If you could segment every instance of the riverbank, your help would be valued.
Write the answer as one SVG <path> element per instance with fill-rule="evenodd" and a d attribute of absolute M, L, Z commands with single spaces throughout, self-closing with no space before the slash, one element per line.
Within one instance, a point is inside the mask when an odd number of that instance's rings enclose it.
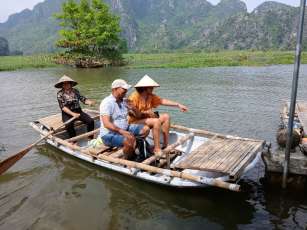
<path fill-rule="evenodd" d="M 294 64 L 294 51 L 223 51 L 221 52 L 214 52 L 206 53 L 208 52 L 192 53 L 172 53 L 150 54 L 123 54 L 124 58 L 127 63 L 123 68 L 178 68 L 201 67 L 228 66 L 262 66 L 282 64 Z M 53 55 L 47 55 L 23 56 L 10 56 L 0 57 L 0 71 L 7 71 L 28 68 L 40 68 L 57 66 L 54 62 Z M 307 64 L 307 56 L 303 51 L 301 60 L 303 64 Z"/>
<path fill-rule="evenodd" d="M 294 64 L 294 51 L 223 51 L 221 52 L 216 52 L 208 53 L 204 52 L 198 53 L 176 53 L 154 54 L 127 54 L 123 56 L 128 63 L 127 67 L 134 68 L 177 68 L 200 67 L 229 66 L 262 66 L 282 64 Z M 301 61 L 305 64 L 307 63 L 307 56 L 302 53 L 302 57 Z"/>
<path fill-rule="evenodd" d="M 37 68 L 54 67 L 58 65 L 54 63 L 53 55 L 47 54 L 46 55 L 42 55 L 24 56 L 1 56 L 0 59 L 0 71 L 11 71 L 19 69 L 33 68 Z"/>

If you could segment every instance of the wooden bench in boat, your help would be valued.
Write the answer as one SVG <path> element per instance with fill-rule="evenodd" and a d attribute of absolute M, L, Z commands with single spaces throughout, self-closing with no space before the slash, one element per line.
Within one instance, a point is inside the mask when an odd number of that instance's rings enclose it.
<path fill-rule="evenodd" d="M 44 126 L 50 130 L 51 129 L 56 129 L 62 125 L 63 124 L 62 119 L 61 113 L 57 113 L 59 114 L 52 115 L 38 120 L 38 122 L 39 122 L 44 125 Z M 82 110 L 89 115 L 94 119 L 100 118 L 99 117 L 99 112 L 94 110 L 84 109 Z M 81 121 L 77 121 L 76 123 L 75 121 L 75 127 L 83 123 Z M 63 129 L 59 130 L 59 132 L 65 129 L 64 127 Z"/>
<path fill-rule="evenodd" d="M 175 168 L 203 170 L 206 171 L 218 172 L 226 174 L 232 179 L 236 179 L 240 177 L 245 168 L 250 162 L 254 160 L 257 154 L 262 147 L 264 143 L 264 141 L 248 139 L 232 138 L 225 138 L 214 136 L 206 142 L 193 151 L 174 165 L 171 166 Z"/>

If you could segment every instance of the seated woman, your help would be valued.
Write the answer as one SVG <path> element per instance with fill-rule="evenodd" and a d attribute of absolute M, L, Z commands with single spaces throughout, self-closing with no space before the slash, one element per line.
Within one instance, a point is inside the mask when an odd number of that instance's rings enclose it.
<path fill-rule="evenodd" d="M 135 86 L 136 91 L 131 94 L 128 99 L 128 105 L 130 110 L 129 117 L 129 123 L 144 124 L 152 128 L 154 143 L 154 154 L 161 157 L 162 153 L 160 143 L 160 131 L 162 128 L 163 138 L 163 149 L 169 144 L 169 140 L 170 117 L 167 113 L 159 114 L 154 112 L 153 109 L 161 105 L 177 107 L 183 112 L 187 112 L 188 108 L 180 103 L 163 98 L 161 98 L 153 93 L 153 89 L 156 87 L 159 87 L 159 84 L 152 79 L 146 74 Z"/>
<path fill-rule="evenodd" d="M 62 89 L 57 93 L 57 98 L 60 108 L 62 112 L 62 121 L 64 122 L 68 120 L 73 117 L 77 117 L 73 122 L 69 123 L 66 127 L 69 137 L 73 137 L 77 135 L 74 128 L 74 121 L 79 120 L 83 121 L 87 126 L 87 132 L 94 130 L 94 120 L 87 114 L 82 111 L 79 101 L 80 101 L 87 105 L 93 106 L 96 101 L 88 99 L 80 94 L 78 90 L 74 88 L 78 83 L 69 77 L 65 75 L 58 80 L 54 87 Z"/>

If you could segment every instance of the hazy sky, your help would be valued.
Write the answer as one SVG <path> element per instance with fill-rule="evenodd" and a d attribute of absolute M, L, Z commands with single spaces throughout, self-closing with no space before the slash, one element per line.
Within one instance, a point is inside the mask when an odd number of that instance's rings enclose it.
<path fill-rule="evenodd" d="M 40 2 L 43 2 L 43 0 L 0 0 L 0 22 L 2 22 L 6 21 L 9 15 L 19 12 L 26 8 L 33 9 L 33 6 Z M 251 11 L 256 7 L 263 2 L 267 1 L 265 0 L 241 0 L 247 4 L 248 11 Z M 300 0 L 274 0 L 276 1 L 295 6 L 297 6 L 300 4 Z M 221 0 L 207 0 L 210 2 L 214 4 L 216 4 Z M 189 0 L 188 0 L 186 1 L 191 1 Z"/>

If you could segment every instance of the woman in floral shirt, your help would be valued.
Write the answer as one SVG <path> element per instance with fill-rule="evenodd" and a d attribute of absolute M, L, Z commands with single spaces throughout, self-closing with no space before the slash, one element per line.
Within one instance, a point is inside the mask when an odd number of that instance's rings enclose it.
<path fill-rule="evenodd" d="M 87 132 L 94 130 L 94 120 L 87 114 L 82 111 L 79 101 L 85 104 L 90 106 L 95 104 L 94 100 L 87 99 L 86 97 L 82 96 L 78 90 L 72 87 L 78 84 L 77 82 L 65 75 L 59 79 L 59 80 L 55 85 L 56 88 L 62 88 L 57 94 L 57 98 L 60 108 L 62 112 L 62 121 L 64 122 L 68 120 L 73 117 L 77 118 L 73 121 L 80 120 L 87 125 Z M 68 133 L 71 138 L 77 135 L 74 128 L 74 122 L 70 122 L 66 127 Z"/>

